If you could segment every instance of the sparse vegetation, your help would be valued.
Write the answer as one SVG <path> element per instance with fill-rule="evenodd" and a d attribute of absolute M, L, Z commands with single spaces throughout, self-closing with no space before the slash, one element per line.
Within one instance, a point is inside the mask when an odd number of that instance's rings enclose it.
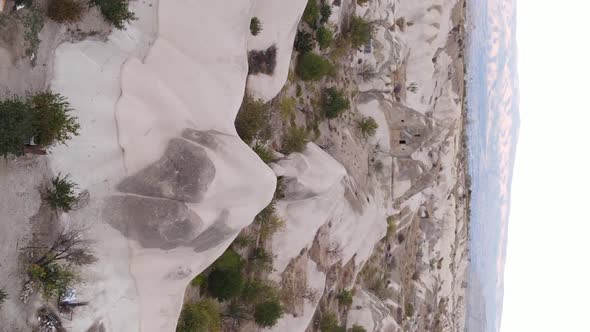
<path fill-rule="evenodd" d="M 274 158 L 272 151 L 266 146 L 262 144 L 259 142 L 257 142 L 252 149 L 259 156 L 263 162 L 268 163 L 272 162 Z"/>
<path fill-rule="evenodd" d="M 335 118 L 339 115 L 344 111 L 350 108 L 350 102 L 344 91 L 345 90 L 338 89 L 334 87 L 330 87 L 324 91 L 322 107 L 325 116 L 330 119 Z"/>
<path fill-rule="evenodd" d="M 364 137 L 370 137 L 375 135 L 377 130 L 378 126 L 377 122 L 371 117 L 366 117 L 359 121 L 358 126 L 361 132 Z"/>
<path fill-rule="evenodd" d="M 5 288 L 0 288 L 0 308 L 1 308 L 3 303 L 8 299 L 8 293 L 3 289 Z"/>
<path fill-rule="evenodd" d="M 350 307 L 348 306 L 352 305 L 353 300 L 353 296 L 351 291 L 349 290 L 343 290 L 337 297 L 338 300 L 340 305 L 346 307 Z"/>
<path fill-rule="evenodd" d="M 368 3 L 370 0 L 357 0 L 357 4 L 363 6 L 363 5 Z"/>
<path fill-rule="evenodd" d="M 177 325 L 176 332 L 216 332 L 221 331 L 221 318 L 219 305 L 215 300 L 207 298 L 193 304 L 185 304 L 182 311 Z"/>
<path fill-rule="evenodd" d="M 248 71 L 249 74 L 257 74 L 261 73 L 269 75 L 273 75 L 276 65 L 276 61 L 277 49 L 274 44 L 265 50 L 253 50 L 248 53 L 248 62 L 249 66 Z"/>
<path fill-rule="evenodd" d="M 275 325 L 280 317 L 282 317 L 283 313 L 283 309 L 280 303 L 276 300 L 270 300 L 258 304 L 255 306 L 254 315 L 254 319 L 257 325 L 261 327 L 271 327 Z"/>
<path fill-rule="evenodd" d="M 418 90 L 418 84 L 415 82 L 413 82 L 408 85 L 407 90 L 413 93 L 416 93 Z"/>
<path fill-rule="evenodd" d="M 59 23 L 71 23 L 76 22 L 80 20 L 84 11 L 84 5 L 78 0 L 51 0 L 48 5 L 47 16 L 51 19 Z"/>
<path fill-rule="evenodd" d="M 252 270 L 256 272 L 271 272 L 273 269 L 273 260 L 274 258 L 271 253 L 267 251 L 262 247 L 257 247 L 253 252 L 249 259 Z"/>
<path fill-rule="evenodd" d="M 324 24 L 327 23 L 332 13 L 332 11 L 331 7 L 328 3 L 324 2 L 323 1 L 320 7 L 320 24 Z"/>
<path fill-rule="evenodd" d="M 388 238 L 393 236 L 396 232 L 397 228 L 397 224 L 396 220 L 394 216 L 388 216 L 387 219 L 387 233 L 386 235 Z"/>
<path fill-rule="evenodd" d="M 339 325 L 338 320 L 335 314 L 333 313 L 328 313 L 324 314 L 320 322 L 320 331 L 323 332 L 346 332 L 346 328 L 342 326 Z"/>
<path fill-rule="evenodd" d="M 412 303 L 407 300 L 405 302 L 405 313 L 407 317 L 412 317 L 414 314 L 414 307 Z"/>
<path fill-rule="evenodd" d="M 268 218 L 259 221 L 260 226 L 259 230 L 260 238 L 265 239 L 271 238 L 277 231 L 283 230 L 285 226 L 285 221 L 273 214 Z"/>
<path fill-rule="evenodd" d="M 262 30 L 262 24 L 259 18 L 257 17 L 252 17 L 250 24 L 250 30 L 251 34 L 255 36 L 259 34 Z"/>
<path fill-rule="evenodd" d="M 318 43 L 318 44 L 322 50 L 329 48 L 331 46 L 333 39 L 333 35 L 332 31 L 328 28 L 324 26 L 319 27 L 316 32 L 316 36 Z"/>
<path fill-rule="evenodd" d="M 124 29 L 126 23 L 136 20 L 135 14 L 129 10 L 129 0 L 91 0 L 91 4 L 98 7 L 102 15 L 106 21 L 112 24 L 115 28 L 120 29 Z"/>
<path fill-rule="evenodd" d="M 372 23 L 358 16 L 354 16 L 351 21 L 350 28 L 350 40 L 354 48 L 359 47 L 368 43 L 372 37 L 373 31 L 373 27 Z"/>
<path fill-rule="evenodd" d="M 32 2 L 28 2 L 28 10 L 21 13 L 20 12 L 18 17 L 22 22 L 25 28 L 25 33 L 24 38 L 28 45 L 27 50 L 26 48 L 25 53 L 29 58 L 30 56 L 33 66 L 36 62 L 36 54 L 41 41 L 39 37 L 39 34 L 43 28 L 44 24 L 44 13 L 40 6 L 36 4 L 32 4 Z"/>
<path fill-rule="evenodd" d="M 296 98 L 292 97 L 285 96 L 281 98 L 279 105 L 279 111 L 280 109 L 282 119 L 286 122 L 288 121 L 294 116 L 296 104 Z"/>
<path fill-rule="evenodd" d="M 294 45 L 295 50 L 302 54 L 305 53 L 312 51 L 315 46 L 312 34 L 302 30 L 298 30 L 295 40 Z"/>
<path fill-rule="evenodd" d="M 308 2 L 305 9 L 302 17 L 305 22 L 313 29 L 315 30 L 317 28 L 317 24 L 318 20 L 320 17 L 320 11 L 318 7 L 317 0 L 308 0 Z"/>
<path fill-rule="evenodd" d="M 351 329 L 350 328 L 350 332 L 367 332 L 365 328 L 361 326 L 357 325 L 353 325 Z"/>
<path fill-rule="evenodd" d="M 335 69 L 333 64 L 319 55 L 311 52 L 309 52 L 299 56 L 296 69 L 298 75 L 302 80 L 307 81 L 317 81 L 321 79 L 325 76 L 333 73 Z"/>
<path fill-rule="evenodd" d="M 69 175 L 62 177 L 60 173 L 56 177 L 52 178 L 50 187 L 46 191 L 45 199 L 51 208 L 57 211 L 67 212 L 73 209 L 77 204 L 79 202 L 80 196 L 75 193 L 77 185 L 73 182 L 69 180 Z"/>
<path fill-rule="evenodd" d="M 301 152 L 304 150 L 309 138 L 309 134 L 307 130 L 302 127 L 292 126 L 283 139 L 282 146 L 282 150 L 287 154 L 295 152 Z"/>
<path fill-rule="evenodd" d="M 256 100 L 251 97 L 246 95 L 235 121 L 235 126 L 239 136 L 245 143 L 250 144 L 255 139 L 259 137 L 263 128 L 266 126 L 268 118 L 269 105 L 260 100 Z"/>

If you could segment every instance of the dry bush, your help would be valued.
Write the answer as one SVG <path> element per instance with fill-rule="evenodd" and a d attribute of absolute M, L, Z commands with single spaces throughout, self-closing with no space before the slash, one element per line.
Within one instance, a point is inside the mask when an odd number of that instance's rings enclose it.
<path fill-rule="evenodd" d="M 275 45 L 271 45 L 268 49 L 264 50 L 253 50 L 248 53 L 249 74 L 258 74 L 260 73 L 269 75 L 273 75 L 276 65 L 276 61 L 277 49 Z"/>
<path fill-rule="evenodd" d="M 51 19 L 59 23 L 71 23 L 76 22 L 80 20 L 83 14 L 85 8 L 83 4 L 79 1 L 73 0 L 53 0 L 49 2 L 47 12 L 47 16 Z"/>

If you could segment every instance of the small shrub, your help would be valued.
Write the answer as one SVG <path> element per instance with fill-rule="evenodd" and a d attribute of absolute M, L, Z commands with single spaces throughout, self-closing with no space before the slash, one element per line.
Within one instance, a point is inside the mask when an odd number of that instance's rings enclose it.
<path fill-rule="evenodd" d="M 279 107 L 283 121 L 288 121 L 294 114 L 296 106 L 296 99 L 293 97 L 284 96 L 286 97 L 281 98 L 279 105 Z"/>
<path fill-rule="evenodd" d="M 181 312 L 177 326 L 176 332 L 216 332 L 221 331 L 221 318 L 219 305 L 214 299 L 205 299 L 193 304 L 185 304 Z"/>
<path fill-rule="evenodd" d="M 405 306 L 405 312 L 407 317 L 412 317 L 414 314 L 414 308 L 413 304 L 408 301 L 406 301 Z"/>
<path fill-rule="evenodd" d="M 198 275 L 192 279 L 190 283 L 191 286 L 195 287 L 199 287 L 205 283 L 206 283 L 206 277 L 202 275 Z"/>
<path fill-rule="evenodd" d="M 328 28 L 324 26 L 321 26 L 316 32 L 316 37 L 319 45 L 322 50 L 330 47 L 332 43 L 333 39 L 333 35 L 332 31 Z"/>
<path fill-rule="evenodd" d="M 255 306 L 254 315 L 254 319 L 257 325 L 261 327 L 267 328 L 276 325 L 278 319 L 282 317 L 283 313 L 283 309 L 280 303 L 276 299 L 271 301 L 267 301 L 260 303 Z"/>
<path fill-rule="evenodd" d="M 251 19 L 250 26 L 250 30 L 251 34 L 255 36 L 259 34 L 262 30 L 262 24 L 259 18 L 258 17 L 254 17 Z"/>
<path fill-rule="evenodd" d="M 228 248 L 213 264 L 214 268 L 220 270 L 236 270 L 238 271 L 242 269 L 243 263 L 241 256 L 232 249 Z"/>
<path fill-rule="evenodd" d="M 351 305 L 352 305 L 353 300 L 353 296 L 351 291 L 349 290 L 343 290 L 337 297 L 338 300 L 340 305 L 343 306 L 348 307 Z"/>
<path fill-rule="evenodd" d="M 91 4 L 98 7 L 102 15 L 106 21 L 112 24 L 115 28 L 120 29 L 124 29 L 124 24 L 136 20 L 135 14 L 129 10 L 129 4 L 128 0 L 92 0 Z"/>
<path fill-rule="evenodd" d="M 84 7 L 82 3 L 76 0 L 50 0 L 47 11 L 47 16 L 51 19 L 59 23 L 70 23 L 79 21 L 81 19 L 84 9 Z"/>
<path fill-rule="evenodd" d="M 317 23 L 320 16 L 320 12 L 318 7 L 317 0 L 308 0 L 308 2 L 304 11 L 302 18 L 312 29 L 316 29 L 317 27 Z"/>
<path fill-rule="evenodd" d="M 264 103 L 262 100 L 256 100 L 251 97 L 246 95 L 235 121 L 235 126 L 238 134 L 243 141 L 249 144 L 256 138 L 258 137 L 262 129 L 267 125 L 268 117 L 269 105 Z"/>
<path fill-rule="evenodd" d="M 333 73 L 335 69 L 333 64 L 319 55 L 309 52 L 299 56 L 296 69 L 298 75 L 302 80 L 307 81 L 317 81 L 321 79 L 325 76 Z"/>
<path fill-rule="evenodd" d="M 372 37 L 373 33 L 373 25 L 368 21 L 358 16 L 354 16 L 351 21 L 350 30 L 350 39 L 353 47 L 359 47 L 363 45 L 367 44 Z"/>
<path fill-rule="evenodd" d="M 367 332 L 365 328 L 361 326 L 357 325 L 353 325 L 351 329 L 350 328 L 350 332 Z"/>
<path fill-rule="evenodd" d="M 76 184 L 68 179 L 69 175 L 63 177 L 59 174 L 51 180 L 51 187 L 46 190 L 45 198 L 50 207 L 57 211 L 67 212 L 72 210 L 79 201 L 79 195 L 75 195 Z"/>
<path fill-rule="evenodd" d="M 295 50 L 302 54 L 305 53 L 312 51 L 315 46 L 312 34 L 309 33 L 305 31 L 299 30 L 298 31 L 295 39 L 294 46 Z"/>
<path fill-rule="evenodd" d="M 296 97 L 301 97 L 302 93 L 302 88 L 300 84 L 297 84 L 296 87 Z"/>
<path fill-rule="evenodd" d="M 350 102 L 345 94 L 345 92 L 334 87 L 330 87 L 332 88 L 327 88 L 324 92 L 322 109 L 324 113 L 327 118 L 335 118 L 339 115 L 345 110 L 350 108 Z"/>
<path fill-rule="evenodd" d="M 392 236 L 396 233 L 397 228 L 397 224 L 396 220 L 394 216 L 388 216 L 387 219 L 387 235 L 386 235 L 388 238 Z"/>
<path fill-rule="evenodd" d="M 47 299 L 58 297 L 71 287 L 73 283 L 79 279 L 77 274 L 72 270 L 70 265 L 62 265 L 55 263 L 51 263 L 43 266 L 34 264 L 29 267 L 29 273 L 32 279 L 40 283 L 43 296 Z"/>
<path fill-rule="evenodd" d="M 66 141 L 79 134 L 80 125 L 77 123 L 77 119 L 69 114 L 72 110 L 65 97 L 59 94 L 55 94 L 47 91 L 35 94 L 30 99 L 30 108 L 33 115 L 33 124 L 35 128 L 35 139 L 36 143 L 42 146 L 50 146 L 56 143 L 65 144 Z"/>
<path fill-rule="evenodd" d="M 274 215 L 270 216 L 270 217 L 260 221 L 260 225 L 259 234 L 262 239 L 267 239 L 272 237 L 276 232 L 285 229 L 285 221 L 280 218 Z"/>
<path fill-rule="evenodd" d="M 333 313 L 327 313 L 325 314 L 324 314 L 320 322 L 320 331 L 323 332 L 344 332 L 346 331 L 345 327 L 340 326 L 338 322 L 338 320 L 335 314 Z"/>
<path fill-rule="evenodd" d="M 368 3 L 370 0 L 357 0 L 357 4 L 362 6 Z"/>
<path fill-rule="evenodd" d="M 240 271 L 235 269 L 223 270 L 215 268 L 209 275 L 207 284 L 209 292 L 216 298 L 220 300 L 225 300 L 239 296 L 243 287 L 243 279 Z"/>
<path fill-rule="evenodd" d="M 0 288 L 0 307 L 1 309 L 2 305 L 9 297 L 8 298 L 8 293 L 2 288 Z"/>
<path fill-rule="evenodd" d="M 11 155 L 19 156 L 23 154 L 25 144 L 29 142 L 34 133 L 33 121 L 27 105 L 24 101 L 17 97 L 13 97 L 5 100 L 0 100 L 0 155 L 4 156 Z"/>
<path fill-rule="evenodd" d="M 323 1 L 320 7 L 320 24 L 324 24 L 327 23 L 332 13 L 332 10 L 330 5 Z"/>
<path fill-rule="evenodd" d="M 308 141 L 309 134 L 307 130 L 302 127 L 292 126 L 283 139 L 282 146 L 282 150 L 287 154 L 295 152 L 302 152 L 305 148 Z"/>
<path fill-rule="evenodd" d="M 267 147 L 264 145 L 260 143 L 256 143 L 254 147 L 252 148 L 255 153 L 260 157 L 263 162 L 268 163 L 272 162 L 274 158 L 272 151 Z"/>
<path fill-rule="evenodd" d="M 375 120 L 371 117 L 364 117 L 358 124 L 360 130 L 364 137 L 370 137 L 375 135 L 378 127 L 378 125 Z"/>
<path fill-rule="evenodd" d="M 277 49 L 274 44 L 265 50 L 255 50 L 249 51 L 248 56 L 248 62 L 249 66 L 248 71 L 249 74 L 258 74 L 260 73 L 269 75 L 273 75 L 276 65 L 276 59 Z"/>

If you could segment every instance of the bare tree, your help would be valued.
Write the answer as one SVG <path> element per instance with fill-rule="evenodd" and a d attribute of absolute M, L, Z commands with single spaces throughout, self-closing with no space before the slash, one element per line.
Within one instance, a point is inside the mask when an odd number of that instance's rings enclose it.
<path fill-rule="evenodd" d="M 367 63 L 363 63 L 357 67 L 357 75 L 358 75 L 364 80 L 362 81 L 367 81 L 375 77 L 377 74 L 375 67 Z"/>
<path fill-rule="evenodd" d="M 342 259 L 342 254 L 343 250 L 341 247 L 340 243 L 334 241 L 326 251 L 327 254 L 332 258 L 336 260 L 338 260 Z"/>
<path fill-rule="evenodd" d="M 85 228 L 75 227 L 70 228 L 66 227 L 61 227 L 56 237 L 49 246 L 28 247 L 28 249 L 36 249 L 43 253 L 35 260 L 34 264 L 41 266 L 46 266 L 57 261 L 66 261 L 78 265 L 86 265 L 94 263 L 97 259 L 92 253 L 90 249 L 92 242 L 84 237 L 86 230 Z"/>

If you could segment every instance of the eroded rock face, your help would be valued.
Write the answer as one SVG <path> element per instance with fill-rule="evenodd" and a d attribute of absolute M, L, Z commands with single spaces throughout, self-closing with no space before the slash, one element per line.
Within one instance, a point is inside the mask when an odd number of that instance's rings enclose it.
<path fill-rule="evenodd" d="M 215 166 L 208 156 L 204 148 L 181 139 L 175 138 L 170 141 L 164 155 L 155 163 L 142 170 L 136 174 L 123 180 L 118 187 L 121 192 L 162 198 L 194 203 L 200 202 L 209 185 L 215 176 Z M 193 135 L 198 138 L 197 142 L 202 141 L 207 144 L 207 140 L 212 140 L 211 135 L 192 131 Z"/>

